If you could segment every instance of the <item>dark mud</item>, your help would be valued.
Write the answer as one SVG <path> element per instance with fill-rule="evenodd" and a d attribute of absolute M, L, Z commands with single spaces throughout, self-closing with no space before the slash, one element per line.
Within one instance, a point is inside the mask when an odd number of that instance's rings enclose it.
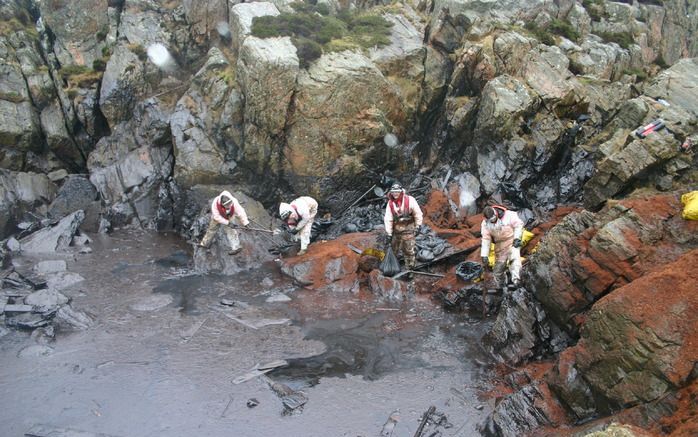
<path fill-rule="evenodd" d="M 442 430 L 444 435 L 477 436 L 476 426 L 492 408 L 477 397 L 489 375 L 478 343 L 485 326 L 462 315 L 445 313 L 434 303 L 420 295 L 399 305 L 379 301 L 369 294 L 329 295 L 295 288 L 273 263 L 234 277 L 199 276 L 190 274 L 189 249 L 173 236 L 124 231 L 112 236 L 96 236 L 91 255 L 66 256 L 69 271 L 81 274 L 86 279 L 63 292 L 73 299 L 73 305 L 90 313 L 97 322 L 87 331 L 60 331 L 48 355 L 19 354 L 34 343 L 27 332 L 12 331 L 0 339 L 0 387 L 5 395 L 0 402 L 0 436 L 21 436 L 36 423 L 120 436 L 377 436 L 393 411 L 400 411 L 393 436 L 413 436 L 422 413 L 431 405 L 447 415 L 454 428 Z M 289 366 L 267 374 L 272 380 L 284 383 L 295 390 L 302 390 L 308 400 L 301 414 L 285 415 L 280 399 L 258 378 L 236 385 L 231 381 L 259 364 L 281 359 L 289 360 Z M 246 406 L 252 397 L 260 402 L 254 409 Z M 29 266 L 36 259 L 17 259 Z M 291 301 L 271 299 L 284 295 Z"/>

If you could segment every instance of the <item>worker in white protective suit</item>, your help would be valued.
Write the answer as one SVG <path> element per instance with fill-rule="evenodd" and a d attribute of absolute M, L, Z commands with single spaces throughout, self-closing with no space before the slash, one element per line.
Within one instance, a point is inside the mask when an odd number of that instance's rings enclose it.
<path fill-rule="evenodd" d="M 294 235 L 296 240 L 300 239 L 300 250 L 297 255 L 302 255 L 306 253 L 310 241 L 312 225 L 318 210 L 318 205 L 317 201 L 310 197 L 306 196 L 302 196 L 294 200 L 290 203 L 281 203 L 279 207 L 279 215 L 288 227 L 290 232 Z"/>
<path fill-rule="evenodd" d="M 232 255 L 238 253 L 242 248 L 240 244 L 238 232 L 234 227 L 233 219 L 235 218 L 239 221 L 241 225 L 247 227 L 249 224 L 249 220 L 245 211 L 236 198 L 228 191 L 223 191 L 212 201 L 211 208 L 211 219 L 207 230 L 200 244 L 201 247 L 208 248 L 219 227 L 223 225 L 224 232 L 230 248 L 229 253 Z"/>
<path fill-rule="evenodd" d="M 484 217 L 481 226 L 482 241 L 481 246 L 481 255 L 483 267 L 487 267 L 489 263 L 490 244 L 495 243 L 495 263 L 493 271 L 496 287 L 503 289 L 507 287 L 506 275 L 507 263 L 514 287 L 519 285 L 521 268 L 520 249 L 522 244 L 523 222 L 515 211 L 509 210 L 500 205 L 486 206 L 483 212 Z"/>
<path fill-rule="evenodd" d="M 385 211 L 384 218 L 385 229 L 389 239 L 393 253 L 397 256 L 401 248 L 405 261 L 406 268 L 411 271 L 416 265 L 416 243 L 415 238 L 418 228 L 422 225 L 423 219 L 423 214 L 415 198 L 407 194 L 404 188 L 399 183 L 394 183 L 391 187 L 388 193 L 388 200 Z"/>

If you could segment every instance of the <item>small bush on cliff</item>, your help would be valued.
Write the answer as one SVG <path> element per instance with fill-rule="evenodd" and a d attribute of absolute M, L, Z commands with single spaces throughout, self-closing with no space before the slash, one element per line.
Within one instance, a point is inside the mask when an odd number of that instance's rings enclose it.
<path fill-rule="evenodd" d="M 601 19 L 605 17 L 606 13 L 605 8 L 605 4 L 604 0 L 583 0 L 582 4 L 593 21 L 601 21 Z"/>
<path fill-rule="evenodd" d="M 557 19 L 553 19 L 549 26 L 550 32 L 564 37 L 572 41 L 578 41 L 580 35 L 578 31 L 567 21 Z"/>
<path fill-rule="evenodd" d="M 596 34 L 604 40 L 602 41 L 609 43 L 615 42 L 622 48 L 627 50 L 634 41 L 632 34 L 628 32 L 612 33 L 614 32 L 600 32 Z"/>
<path fill-rule="evenodd" d="M 283 13 L 277 16 L 267 16 L 253 18 L 252 35 L 261 38 L 284 36 L 290 36 L 298 51 L 301 67 L 306 68 L 325 51 L 333 51 L 360 48 L 367 48 L 389 44 L 392 24 L 380 16 L 367 13 L 357 13 L 343 9 L 336 17 L 329 15 L 329 10 L 326 6 L 301 2 L 291 4 L 296 13 Z"/>
<path fill-rule="evenodd" d="M 538 25 L 531 21 L 525 24 L 525 29 L 529 31 L 532 35 L 542 43 L 550 46 L 555 45 L 555 39 L 551 33 L 539 27 Z"/>

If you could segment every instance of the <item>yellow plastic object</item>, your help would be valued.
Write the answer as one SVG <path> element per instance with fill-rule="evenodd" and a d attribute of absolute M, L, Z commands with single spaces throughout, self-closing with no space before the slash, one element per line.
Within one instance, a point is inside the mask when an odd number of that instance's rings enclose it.
<path fill-rule="evenodd" d="M 488 261 L 489 267 L 493 268 L 495 264 L 496 259 L 495 252 L 495 245 L 493 242 L 490 246 L 490 251 L 488 257 Z"/>
<path fill-rule="evenodd" d="M 682 217 L 687 220 L 698 220 L 698 191 L 692 191 L 681 196 L 681 201 L 684 206 Z"/>
<path fill-rule="evenodd" d="M 378 258 L 381 262 L 385 256 L 384 252 L 380 250 L 372 248 L 369 248 L 364 250 L 361 254 L 361 256 L 372 256 Z"/>
<path fill-rule="evenodd" d="M 531 232 L 527 230 L 524 229 L 523 231 L 522 240 L 522 247 L 526 246 L 526 244 L 536 235 Z"/>

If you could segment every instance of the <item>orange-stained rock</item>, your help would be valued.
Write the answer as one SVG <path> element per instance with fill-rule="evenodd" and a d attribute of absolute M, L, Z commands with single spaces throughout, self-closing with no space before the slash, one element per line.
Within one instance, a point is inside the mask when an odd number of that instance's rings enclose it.
<path fill-rule="evenodd" d="M 673 263 L 666 264 L 607 295 L 594 304 L 581 330 L 581 338 L 577 344 L 560 354 L 556 368 L 545 378 L 580 420 L 599 412 L 607 414 L 619 408 L 653 401 L 688 383 L 698 359 L 698 295 L 696 288 L 698 281 L 696 265 L 698 249 L 686 253 Z"/>
<path fill-rule="evenodd" d="M 286 258 L 281 260 L 281 271 L 296 281 L 307 288 L 320 291 L 339 292 L 357 292 L 359 285 L 359 279 L 357 274 L 360 255 L 355 252 L 346 245 L 350 244 L 361 250 L 376 246 L 376 235 L 365 233 L 354 233 L 343 235 L 335 240 L 310 243 L 307 253 L 301 256 Z"/>
<path fill-rule="evenodd" d="M 368 276 L 369 287 L 374 294 L 392 300 L 402 300 L 405 298 L 407 291 L 407 283 L 405 281 L 384 276 L 377 270 L 373 270 Z"/>

